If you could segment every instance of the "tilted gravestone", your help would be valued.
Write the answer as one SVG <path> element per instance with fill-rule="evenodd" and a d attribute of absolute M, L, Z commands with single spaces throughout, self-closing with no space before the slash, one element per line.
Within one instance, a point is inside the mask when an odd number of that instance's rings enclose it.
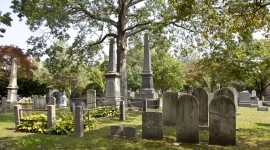
<path fill-rule="evenodd" d="M 212 101 L 209 108 L 209 144 L 216 145 L 235 145 L 236 143 L 236 111 L 235 106 L 233 102 L 230 98 L 223 95 L 219 95 L 221 96 L 216 96 Z"/>
<path fill-rule="evenodd" d="M 192 95 L 196 97 L 199 103 L 199 125 L 206 126 L 208 126 L 208 95 L 206 91 L 202 88 L 197 88 L 193 91 Z"/>
<path fill-rule="evenodd" d="M 142 115 L 142 138 L 147 139 L 158 140 L 162 140 L 163 138 L 163 126 L 162 117 L 162 113 L 156 112 L 143 112 Z"/>
<path fill-rule="evenodd" d="M 199 107 L 198 100 L 194 96 L 186 94 L 187 95 L 183 95 L 177 100 L 176 111 L 177 109 L 176 116 L 176 140 L 177 142 L 190 143 L 199 143 Z"/>
<path fill-rule="evenodd" d="M 169 92 L 165 92 L 167 93 L 164 93 L 163 98 L 163 122 L 164 126 L 175 126 L 176 124 L 176 104 L 178 97 L 178 93 Z"/>

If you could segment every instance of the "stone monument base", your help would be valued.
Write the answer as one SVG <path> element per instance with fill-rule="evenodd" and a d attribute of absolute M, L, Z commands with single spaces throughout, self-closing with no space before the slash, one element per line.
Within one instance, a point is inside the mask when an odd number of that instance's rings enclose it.
<path fill-rule="evenodd" d="M 158 93 L 153 89 L 148 89 L 144 88 L 146 89 L 141 89 L 137 95 L 136 93 L 136 97 L 139 98 L 141 98 L 154 99 L 158 98 Z"/>
<path fill-rule="evenodd" d="M 117 106 L 115 107 L 119 108 L 121 99 L 120 97 L 116 98 L 117 97 L 105 97 L 104 101 L 101 102 L 102 105 L 107 106 Z"/>

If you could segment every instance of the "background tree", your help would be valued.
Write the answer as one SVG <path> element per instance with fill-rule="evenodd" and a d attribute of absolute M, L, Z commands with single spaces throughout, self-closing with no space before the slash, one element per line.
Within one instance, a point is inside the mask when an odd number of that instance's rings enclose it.
<path fill-rule="evenodd" d="M 16 58 L 18 63 L 18 77 L 32 77 L 33 75 L 32 71 L 36 68 L 33 66 L 31 57 L 30 57 L 23 52 L 19 47 L 13 46 L 0 46 L 0 71 L 1 77 L 5 78 L 9 78 L 11 65 L 11 60 L 12 58 Z"/>
<path fill-rule="evenodd" d="M 124 97 L 126 97 L 127 84 L 126 83 L 126 64 L 127 42 L 127 38 L 131 37 L 137 33 L 146 30 L 162 21 L 161 12 L 164 8 L 162 5 L 162 1 L 158 0 L 103 0 L 99 1 L 79 0 L 81 1 L 73 0 L 69 0 L 57 1 L 53 0 L 41 1 L 19 0 L 13 0 L 13 10 L 17 13 L 19 17 L 27 17 L 27 23 L 32 31 L 35 31 L 44 27 L 50 28 L 40 37 L 31 37 L 27 43 L 34 45 L 32 49 L 28 50 L 28 53 L 37 56 L 41 56 L 46 53 L 43 48 L 47 46 L 46 43 L 47 39 L 52 35 L 58 39 L 69 38 L 68 31 L 71 27 L 77 28 L 78 34 L 74 41 L 73 48 L 79 46 L 81 51 L 78 52 L 88 55 L 85 51 L 86 47 L 104 42 L 107 37 L 112 37 L 116 38 L 117 52 L 117 70 L 121 75 L 121 92 Z M 99 37 L 95 43 L 88 43 L 83 46 L 81 46 L 82 41 L 86 41 L 87 38 L 91 38 L 94 37 Z"/>
<path fill-rule="evenodd" d="M 2 24 L 7 26 L 11 26 L 11 22 L 14 20 L 10 17 L 11 13 L 7 12 L 7 13 L 2 14 L 2 11 L 0 11 L 0 25 L 2 26 Z M 0 33 L 0 38 L 3 37 L 3 33 L 5 33 L 6 29 L 2 27 L 1 28 L 0 26 L 0 31 L 1 35 Z"/>

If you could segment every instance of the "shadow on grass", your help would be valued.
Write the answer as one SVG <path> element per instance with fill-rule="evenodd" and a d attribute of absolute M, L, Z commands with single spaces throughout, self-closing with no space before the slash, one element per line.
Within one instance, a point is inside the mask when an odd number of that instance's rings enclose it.
<path fill-rule="evenodd" d="M 268 123 L 256 123 L 256 125 L 266 127 L 270 127 L 270 124 Z"/>

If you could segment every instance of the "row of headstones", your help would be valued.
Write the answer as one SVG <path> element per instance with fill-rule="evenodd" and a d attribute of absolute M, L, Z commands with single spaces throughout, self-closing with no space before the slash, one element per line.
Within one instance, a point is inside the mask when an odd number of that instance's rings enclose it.
<path fill-rule="evenodd" d="M 187 142 L 198 142 L 198 135 L 199 126 L 208 126 L 208 95 L 205 90 L 201 88 L 198 88 L 193 91 L 192 95 L 185 94 L 179 97 L 177 93 L 165 93 L 163 99 L 163 124 L 167 126 L 176 126 L 177 130 L 177 137 L 178 141 Z M 233 90 L 227 88 L 223 88 L 215 92 L 214 97 L 210 104 L 209 113 L 209 144 L 231 145 L 235 145 L 235 131 L 236 127 L 235 119 L 237 107 L 237 99 Z M 221 143 L 218 143 L 212 135 L 220 138 Z M 225 131 L 224 129 L 230 129 Z"/>
<path fill-rule="evenodd" d="M 46 109 L 47 104 L 46 101 L 46 96 L 42 96 L 34 95 L 32 96 L 33 102 L 33 109 Z M 56 98 L 52 96 L 50 97 L 49 98 L 48 105 L 56 105 Z"/>

